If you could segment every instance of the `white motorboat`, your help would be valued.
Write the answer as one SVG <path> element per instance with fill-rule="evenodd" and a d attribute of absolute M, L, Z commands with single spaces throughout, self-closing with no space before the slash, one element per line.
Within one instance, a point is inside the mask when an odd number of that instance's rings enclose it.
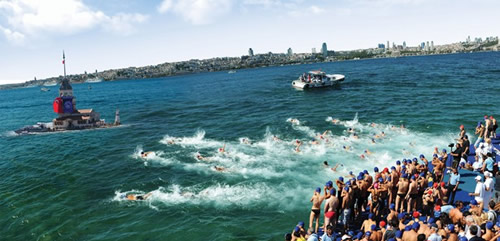
<path fill-rule="evenodd" d="M 292 82 L 292 86 L 296 88 L 304 89 L 313 88 L 319 88 L 333 86 L 345 80 L 345 76 L 340 74 L 326 74 L 325 72 L 318 70 L 314 71 L 309 71 L 307 74 L 305 73 L 296 80 Z"/>

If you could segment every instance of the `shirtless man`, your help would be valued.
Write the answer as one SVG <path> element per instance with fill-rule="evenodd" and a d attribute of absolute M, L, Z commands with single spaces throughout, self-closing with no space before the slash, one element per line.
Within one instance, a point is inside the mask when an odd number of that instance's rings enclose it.
<path fill-rule="evenodd" d="M 397 213 L 395 209 L 395 205 L 396 204 L 392 203 L 390 205 L 390 212 L 387 217 L 388 224 L 389 223 L 394 223 L 394 222 L 398 223 L 398 211 Z"/>
<path fill-rule="evenodd" d="M 495 235 L 495 234 L 492 230 L 494 226 L 494 224 L 492 222 L 488 221 L 485 226 L 486 226 L 486 233 L 481 237 L 485 240 L 491 240 Z"/>
<path fill-rule="evenodd" d="M 140 153 L 142 158 L 147 158 L 148 156 L 149 155 L 155 152 L 150 151 L 148 152 L 141 151 L 141 153 Z"/>
<path fill-rule="evenodd" d="M 197 153 L 196 155 L 196 159 L 199 160 L 206 160 L 206 158 L 202 156 L 200 155 L 202 154 Z"/>
<path fill-rule="evenodd" d="M 483 138 L 486 139 L 486 138 L 490 138 L 493 128 L 492 121 L 487 117 L 489 116 L 485 116 L 484 118 L 485 122 L 485 130 Z"/>
<path fill-rule="evenodd" d="M 459 223 L 463 223 L 463 215 L 461 211 L 459 210 L 463 208 L 463 203 L 462 201 L 458 201 L 454 203 L 456 208 L 451 209 L 449 213 L 449 218 L 451 219 L 452 223 L 456 224 Z"/>
<path fill-rule="evenodd" d="M 140 194 L 129 194 L 125 196 L 126 200 L 135 201 L 140 201 L 145 200 L 151 196 L 152 194 L 152 192 L 150 192 L 144 195 Z"/>
<path fill-rule="evenodd" d="M 371 231 L 371 227 L 372 225 L 376 225 L 376 221 L 374 219 L 374 215 L 373 213 L 369 213 L 368 218 L 367 220 L 363 221 L 362 225 L 360 229 L 365 233 L 369 231 Z"/>
<path fill-rule="evenodd" d="M 409 184 L 407 180 L 407 174 L 404 174 L 399 180 L 399 181 L 396 186 L 397 187 L 396 206 L 396 210 L 397 212 L 401 212 L 406 209 L 404 209 L 404 205 L 405 197 L 407 193 L 409 188 Z"/>
<path fill-rule="evenodd" d="M 315 229 L 314 229 L 317 234 L 319 226 L 319 221 L 321 206 L 322 201 L 323 203 L 324 198 L 325 197 L 321 195 L 321 188 L 317 187 L 311 199 L 310 198 L 310 202 L 314 203 L 312 205 L 309 223 L 309 227 L 311 230 L 313 226 L 313 222 L 316 221 Z"/>
<path fill-rule="evenodd" d="M 496 131 L 498 126 L 497 124 L 497 120 L 492 116 L 490 116 L 490 119 L 492 123 L 492 137 L 494 138 L 498 137 L 496 135 Z"/>
<path fill-rule="evenodd" d="M 336 212 L 339 204 L 339 200 L 336 196 L 336 192 L 335 188 L 331 188 L 329 191 L 330 196 L 326 202 L 324 208 L 324 224 L 323 229 L 325 230 L 328 225 L 332 224 L 334 228 L 336 224 L 335 222 L 331 222 L 331 220 L 335 220 Z"/>
<path fill-rule="evenodd" d="M 433 167 L 434 175 L 434 181 L 437 182 L 441 182 L 441 181 L 443 178 L 443 172 L 444 164 L 438 157 L 437 159 L 433 159 L 432 162 L 431 162 L 434 168 Z"/>
<path fill-rule="evenodd" d="M 349 223 L 351 213 L 351 209 L 350 208 L 353 201 L 351 190 L 350 188 L 346 186 L 342 191 L 342 200 L 343 218 L 342 222 L 344 226 L 344 229 L 347 230 L 348 228 L 348 221 Z"/>
<path fill-rule="evenodd" d="M 399 175 L 397 171 L 396 167 L 392 166 L 391 168 L 390 179 L 388 187 L 389 195 L 389 202 L 390 204 L 395 203 L 397 192 L 397 184 L 399 181 Z"/>
<path fill-rule="evenodd" d="M 296 143 L 295 141 L 296 145 L 295 152 L 299 153 L 300 151 L 300 147 L 302 144 L 303 143 L 299 140 L 296 140 Z"/>
<path fill-rule="evenodd" d="M 454 225 L 452 224 L 448 224 L 445 229 L 446 233 L 448 238 L 447 241 L 458 241 L 458 236 L 456 232 L 455 231 Z"/>
<path fill-rule="evenodd" d="M 418 187 L 415 176 L 412 176 L 411 179 L 411 183 L 410 181 L 408 192 L 406 195 L 405 199 L 409 200 L 408 201 L 407 211 L 412 211 L 416 210 L 416 201 L 418 197 Z"/>

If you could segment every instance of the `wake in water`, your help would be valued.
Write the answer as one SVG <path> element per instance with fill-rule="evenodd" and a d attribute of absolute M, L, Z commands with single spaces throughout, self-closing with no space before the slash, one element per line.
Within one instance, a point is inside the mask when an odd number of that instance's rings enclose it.
<path fill-rule="evenodd" d="M 154 191 L 152 200 L 170 205 L 184 202 L 196 204 L 213 201 L 221 194 L 223 199 L 214 202 L 242 203 L 240 196 L 245 197 L 245 205 L 258 201 L 270 190 L 279 195 L 271 195 L 276 204 L 285 201 L 287 190 L 295 190 L 301 199 L 296 202 L 307 202 L 308 190 L 313 184 L 335 179 L 339 176 L 346 176 L 350 171 L 359 172 L 369 166 L 388 167 L 396 160 L 409 159 L 421 154 L 430 155 L 435 147 L 443 148 L 448 144 L 453 134 L 438 135 L 418 132 L 388 124 L 372 123 L 360 123 L 356 114 L 353 120 L 336 120 L 332 117 L 326 117 L 326 121 L 345 129 L 342 131 L 316 130 L 290 118 L 286 120 L 296 134 L 295 138 L 283 138 L 273 133 L 267 127 L 263 137 L 252 140 L 245 136 L 232 141 L 223 141 L 205 138 L 204 130 L 198 130 L 193 136 L 181 137 L 166 136 L 159 142 L 166 145 L 166 150 L 154 150 L 152 155 L 145 158 L 141 157 L 142 147 L 137 147 L 132 157 L 142 161 L 147 165 L 151 163 L 159 165 L 169 165 L 197 175 L 210 177 L 215 175 L 236 185 L 219 184 L 195 188 L 174 186 Z M 240 193 L 234 189 L 243 189 L 247 191 Z M 329 165 L 324 165 L 325 160 Z"/>

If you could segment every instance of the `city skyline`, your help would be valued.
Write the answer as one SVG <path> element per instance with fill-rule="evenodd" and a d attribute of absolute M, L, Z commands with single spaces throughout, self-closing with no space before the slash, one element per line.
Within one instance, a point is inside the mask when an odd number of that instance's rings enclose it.
<path fill-rule="evenodd" d="M 436 45 L 465 41 L 468 36 L 485 38 L 499 35 L 499 31 L 494 28 L 496 20 L 496 10 L 500 8 L 500 1 L 485 0 L 472 4 L 466 1 L 442 1 L 437 3 L 429 0 L 383 0 L 335 1 L 313 0 L 309 1 L 251 0 L 238 1 L 232 0 L 157 0 L 146 3 L 136 0 L 119 1 L 75 0 L 51 0 L 40 2 L 27 0 L 5 0 L 0 3 L 0 46 L 2 71 L 0 75 L 0 84 L 24 82 L 35 77 L 44 78 L 62 75 L 62 49 L 66 51 L 68 75 L 134 66 L 142 66 L 193 59 L 204 59 L 216 57 L 233 57 L 247 55 L 250 47 L 257 54 L 270 52 L 286 54 L 289 47 L 294 53 L 308 53 L 313 48 L 321 51 L 323 42 L 328 45 L 328 50 L 346 50 L 376 48 L 378 43 L 404 43 L 408 46 L 418 46 L 422 42 L 432 41 Z"/>

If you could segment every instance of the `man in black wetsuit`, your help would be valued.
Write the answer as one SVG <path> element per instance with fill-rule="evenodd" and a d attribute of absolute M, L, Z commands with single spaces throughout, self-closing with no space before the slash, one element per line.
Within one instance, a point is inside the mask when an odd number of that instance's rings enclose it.
<path fill-rule="evenodd" d="M 453 156 L 453 160 L 452 167 L 456 169 L 459 163 L 461 158 L 464 151 L 463 147 L 461 142 L 457 142 L 456 147 L 456 148 L 453 152 L 449 153 Z M 445 160 L 444 160 L 445 162 L 447 161 Z"/>

